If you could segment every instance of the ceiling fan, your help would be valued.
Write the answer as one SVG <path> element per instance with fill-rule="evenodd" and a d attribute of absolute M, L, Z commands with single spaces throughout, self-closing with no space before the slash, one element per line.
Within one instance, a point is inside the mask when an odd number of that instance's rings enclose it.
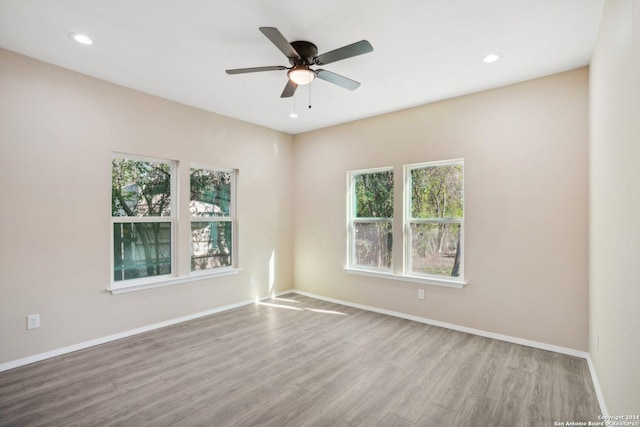
<path fill-rule="evenodd" d="M 360 83 L 332 72 L 321 69 L 314 70 L 310 66 L 319 65 L 324 65 L 356 56 L 371 52 L 373 48 L 369 42 L 364 40 L 336 49 L 318 56 L 318 50 L 315 44 L 305 41 L 294 41 L 289 43 L 276 27 L 260 27 L 259 29 L 289 60 L 291 67 L 279 66 L 271 66 L 235 69 L 225 70 L 228 75 L 268 71 L 278 71 L 287 70 L 288 81 L 280 97 L 285 98 L 293 96 L 298 86 L 308 84 L 317 77 L 321 79 L 353 91 L 359 87 Z"/>

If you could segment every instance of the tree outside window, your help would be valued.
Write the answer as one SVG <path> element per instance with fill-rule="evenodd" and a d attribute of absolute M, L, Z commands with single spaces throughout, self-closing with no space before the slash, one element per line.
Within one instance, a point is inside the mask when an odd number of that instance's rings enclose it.
<path fill-rule="evenodd" d="M 350 212 L 350 267 L 384 270 L 391 270 L 392 266 L 393 229 L 393 171 L 389 169 L 382 169 L 369 171 L 357 171 L 350 174 L 350 197 L 351 201 Z"/>
<path fill-rule="evenodd" d="M 416 165 L 407 168 L 409 177 L 408 194 L 409 205 L 407 214 L 408 220 L 408 260 L 407 273 L 412 274 L 419 274 L 454 277 L 462 276 L 462 258 L 464 209 L 463 198 L 463 161 L 450 161 Z"/>
<path fill-rule="evenodd" d="M 171 274 L 173 269 L 172 256 L 172 231 L 174 227 L 173 180 L 175 166 L 174 162 L 117 155 L 112 160 L 112 198 L 113 254 L 113 282 Z"/>
<path fill-rule="evenodd" d="M 348 253 L 348 267 L 362 273 L 389 274 L 411 277 L 420 281 L 451 282 L 464 282 L 464 191 L 463 186 L 464 166 L 463 159 L 404 165 L 403 198 L 403 212 L 394 219 L 400 220 L 403 228 L 400 234 L 401 244 L 396 246 L 402 248 L 403 267 L 401 272 L 393 268 L 394 193 L 394 172 L 392 167 L 354 171 L 349 172 Z M 400 232 L 400 224 L 396 224 L 396 232 Z"/>
<path fill-rule="evenodd" d="M 190 174 L 190 207 L 192 244 L 191 245 L 191 270 L 195 271 L 233 266 L 233 238 L 235 171 L 216 169 L 205 167 L 192 167 Z"/>

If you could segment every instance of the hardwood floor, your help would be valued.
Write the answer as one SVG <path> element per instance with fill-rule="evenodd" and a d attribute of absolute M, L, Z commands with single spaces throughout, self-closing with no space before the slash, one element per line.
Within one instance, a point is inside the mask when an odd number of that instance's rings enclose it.
<path fill-rule="evenodd" d="M 597 421 L 599 409 L 585 360 L 338 305 L 294 294 L 187 322 L 0 373 L 0 426 L 386 426 L 554 426 L 554 421 Z"/>

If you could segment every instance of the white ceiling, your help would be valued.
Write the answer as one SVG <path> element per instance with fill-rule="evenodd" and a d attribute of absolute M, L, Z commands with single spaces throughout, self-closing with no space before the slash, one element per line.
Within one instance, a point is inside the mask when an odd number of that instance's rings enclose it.
<path fill-rule="evenodd" d="M 590 62 L 604 0 L 326 0 L 314 2 L 303 0 L 0 0 L 0 47 L 137 90 L 288 133 L 294 134 L 581 67 Z M 286 70 L 227 76 L 225 69 L 290 64 L 280 51 L 257 29 L 261 26 L 277 27 L 289 41 L 306 40 L 315 43 L 323 53 L 366 38 L 374 46 L 374 52 L 322 67 L 360 82 L 363 86 L 352 92 L 318 79 L 311 84 L 312 109 L 308 109 L 309 89 L 300 86 L 295 97 L 298 119 L 287 117 L 294 107 L 293 98 L 281 99 L 280 95 L 286 83 Z M 94 45 L 80 46 L 67 35 L 72 32 L 83 32 L 93 37 Z M 482 57 L 495 51 L 503 56 L 494 64 L 483 64 Z"/>

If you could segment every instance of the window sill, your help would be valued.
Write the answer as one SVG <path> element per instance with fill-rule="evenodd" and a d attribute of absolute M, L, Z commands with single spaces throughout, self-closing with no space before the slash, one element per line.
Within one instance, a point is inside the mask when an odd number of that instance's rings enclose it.
<path fill-rule="evenodd" d="M 383 272 L 360 269 L 352 268 L 345 268 L 346 273 L 380 278 L 392 280 L 409 282 L 455 288 L 462 288 L 469 283 L 462 280 L 443 279 L 427 277 L 403 275 L 387 272 Z"/>
<path fill-rule="evenodd" d="M 112 286 L 106 289 L 113 295 L 138 291 L 142 290 L 155 288 L 203 280 L 237 274 L 239 273 L 240 269 L 236 268 L 226 268 L 223 270 L 214 272 L 191 274 L 193 275 L 182 277 L 172 277 L 164 279 L 158 279 L 151 281 L 138 282 L 131 284 Z"/>

